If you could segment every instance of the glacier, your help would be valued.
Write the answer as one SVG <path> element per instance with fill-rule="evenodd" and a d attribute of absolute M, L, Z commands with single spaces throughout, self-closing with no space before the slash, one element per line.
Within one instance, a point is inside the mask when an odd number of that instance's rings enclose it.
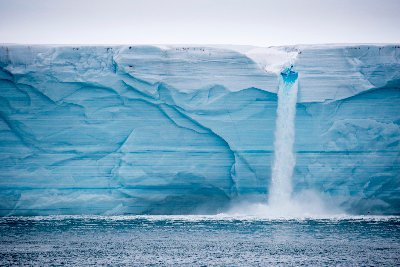
<path fill-rule="evenodd" d="M 294 193 L 313 189 L 351 214 L 400 214 L 400 45 L 305 45 L 274 47 L 226 46 L 153 46 L 149 45 L 91 46 L 2 45 L 0 50 L 0 215 L 95 214 L 211 214 L 223 212 L 238 200 L 265 201 L 270 191 L 271 169 L 273 164 L 279 71 L 289 64 L 293 64 L 298 72 L 298 95 L 296 108 L 294 149 L 296 162 L 292 179 Z"/>

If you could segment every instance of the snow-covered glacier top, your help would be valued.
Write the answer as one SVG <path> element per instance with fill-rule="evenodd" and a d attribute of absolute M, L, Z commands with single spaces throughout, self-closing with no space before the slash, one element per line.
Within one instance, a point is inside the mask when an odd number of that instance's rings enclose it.
<path fill-rule="evenodd" d="M 256 88 L 275 93 L 277 89 L 277 75 L 285 67 L 292 64 L 299 73 L 299 102 L 322 102 L 328 100 L 337 100 L 349 97 L 370 89 L 379 88 L 400 79 L 400 46 L 396 45 L 302 45 L 282 47 L 220 46 L 178 46 L 174 45 L 152 46 L 135 45 L 129 46 L 48 46 L 2 45 L 0 49 L 0 64 L 12 73 L 23 75 L 30 72 L 43 71 L 54 73 L 54 77 L 63 82 L 82 80 L 108 86 L 117 80 L 115 73 L 126 75 L 155 84 L 164 83 L 182 92 L 190 92 L 220 86 L 234 92 L 249 88 Z"/>

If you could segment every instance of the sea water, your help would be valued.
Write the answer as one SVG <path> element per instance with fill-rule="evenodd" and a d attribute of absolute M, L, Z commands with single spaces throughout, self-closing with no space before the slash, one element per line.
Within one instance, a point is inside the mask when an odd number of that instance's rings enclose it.
<path fill-rule="evenodd" d="M 126 265 L 135 266 L 152 265 L 195 266 L 217 266 L 300 265 L 323 266 L 325 265 L 392 266 L 400 264 L 400 217 L 344 217 L 289 219 L 270 219 L 254 217 L 232 217 L 224 215 L 206 216 L 58 216 L 36 217 L 0 217 L 0 265 L 72 265 L 76 266 L 99 265 Z"/>

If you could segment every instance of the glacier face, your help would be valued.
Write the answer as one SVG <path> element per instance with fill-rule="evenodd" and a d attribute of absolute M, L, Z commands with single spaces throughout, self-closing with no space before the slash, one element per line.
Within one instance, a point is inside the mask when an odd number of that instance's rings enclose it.
<path fill-rule="evenodd" d="M 108 214 L 143 213 L 158 214 L 213 213 L 223 211 L 234 201 L 242 199 L 265 200 L 270 182 L 276 116 L 278 79 L 271 67 L 293 63 L 299 74 L 299 92 L 296 116 L 295 150 L 297 159 L 293 180 L 295 192 L 312 189 L 322 193 L 351 213 L 400 213 L 400 45 L 302 46 L 258 49 L 256 54 L 253 49 L 194 46 L 190 47 L 123 46 L 95 47 L 2 45 L 0 49 L 0 158 L 0 215 L 49 214 Z"/>

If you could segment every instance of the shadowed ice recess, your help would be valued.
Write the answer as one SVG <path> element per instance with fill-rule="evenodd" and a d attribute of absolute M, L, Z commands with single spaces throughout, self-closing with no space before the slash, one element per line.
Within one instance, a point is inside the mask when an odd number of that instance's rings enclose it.
<path fill-rule="evenodd" d="M 2 45 L 0 53 L 0 215 L 98 214 L 103 215 L 140 214 L 209 214 L 228 213 L 268 214 L 274 206 L 284 216 L 315 214 L 336 210 L 350 214 L 399 214 L 400 165 L 400 46 L 353 45 L 299 46 L 263 48 L 250 47 L 170 46 L 34 46 Z M 293 63 L 299 75 L 297 79 L 280 79 L 280 71 Z"/>

